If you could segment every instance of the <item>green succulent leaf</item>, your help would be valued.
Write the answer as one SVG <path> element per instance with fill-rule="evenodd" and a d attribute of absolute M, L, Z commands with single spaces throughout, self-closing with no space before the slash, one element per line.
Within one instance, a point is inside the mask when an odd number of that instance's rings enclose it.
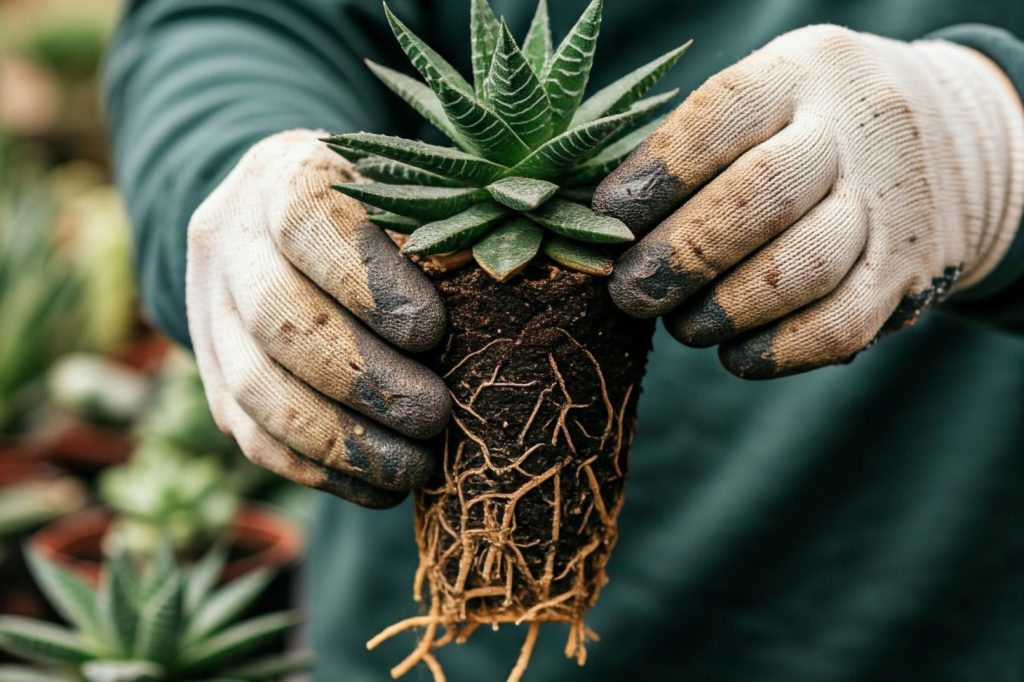
<path fill-rule="evenodd" d="M 542 248 L 545 255 L 558 264 L 578 271 L 597 276 L 608 276 L 612 274 L 614 261 L 596 248 L 592 246 L 558 236 L 546 238 Z"/>
<path fill-rule="evenodd" d="M 413 233 L 403 246 L 403 252 L 416 255 L 426 255 L 456 251 L 469 246 L 482 237 L 499 221 L 508 213 L 508 209 L 490 202 L 479 204 L 449 218 L 424 225 Z"/>
<path fill-rule="evenodd" d="M 368 219 L 374 224 L 386 229 L 403 234 L 411 234 L 422 225 L 422 222 L 413 218 L 389 212 L 382 212 L 368 214 Z"/>
<path fill-rule="evenodd" d="M 595 184 L 602 180 L 622 163 L 662 122 L 664 118 L 659 118 L 626 135 L 603 149 L 598 154 L 575 168 L 565 181 L 567 185 L 573 186 Z"/>
<path fill-rule="evenodd" d="M 439 99 L 430 87 L 412 77 L 393 70 L 366 59 L 365 64 L 388 88 L 407 103 L 422 116 L 459 146 L 468 149 L 469 145 L 463 141 L 448 119 Z"/>
<path fill-rule="evenodd" d="M 519 217 L 513 219 L 497 228 L 473 246 L 473 256 L 479 266 L 499 282 L 504 282 L 517 274 L 537 255 L 543 239 L 543 230 L 536 224 L 525 218 Z"/>
<path fill-rule="evenodd" d="M 535 210 L 559 191 L 559 185 L 543 180 L 524 177 L 508 177 L 490 184 L 486 189 L 494 200 L 503 205 L 515 210 L 522 211 Z"/>
<path fill-rule="evenodd" d="M 362 159 L 366 158 L 370 156 L 369 152 L 360 151 L 333 144 L 327 144 L 328 148 L 352 163 L 355 163 Z"/>
<path fill-rule="evenodd" d="M 438 98 L 447 118 L 464 141 L 487 158 L 504 163 L 515 163 L 528 153 L 529 149 L 503 120 L 476 98 L 474 90 L 456 70 L 407 28 L 385 5 L 385 11 L 389 22 L 402 48 Z"/>
<path fill-rule="evenodd" d="M 260 682 L 264 680 L 276 680 L 285 676 L 305 672 L 311 669 L 314 664 L 314 657 L 307 653 L 301 653 L 285 656 L 278 656 L 261 659 L 227 671 L 223 673 L 226 677 L 255 682 Z"/>
<path fill-rule="evenodd" d="M 186 613 L 193 613 L 203 601 L 215 588 L 222 574 L 228 558 L 228 549 L 221 544 L 206 552 L 202 558 L 191 567 L 187 573 L 184 590 L 184 608 Z"/>
<path fill-rule="evenodd" d="M 94 657 L 94 653 L 78 634 L 65 628 L 34 620 L 13 616 L 0 616 L 0 648 L 18 656 L 40 663 L 69 664 L 81 663 Z"/>
<path fill-rule="evenodd" d="M 325 141 L 338 148 L 376 155 L 404 163 L 444 176 L 472 183 L 485 183 L 498 179 L 508 169 L 501 165 L 449 147 L 444 147 L 396 137 L 367 133 L 349 133 L 329 137 Z"/>
<path fill-rule="evenodd" d="M 609 244 L 629 242 L 634 240 L 634 236 L 625 224 L 614 218 L 597 214 L 584 205 L 556 198 L 548 202 L 539 209 L 529 214 L 530 218 L 552 231 L 569 238 L 585 242 Z"/>
<path fill-rule="evenodd" d="M 76 575 L 34 550 L 29 550 L 26 554 L 28 565 L 35 580 L 54 607 L 63 617 L 88 637 L 99 638 L 101 631 L 96 615 L 96 596 L 93 588 Z"/>
<path fill-rule="evenodd" d="M 290 612 L 279 612 L 251 619 L 231 627 L 186 649 L 181 656 L 177 665 L 183 673 L 192 676 L 219 666 L 232 663 L 286 632 L 301 621 L 297 614 Z"/>
<path fill-rule="evenodd" d="M 82 666 L 82 674 L 86 682 L 155 682 L 166 679 L 165 670 L 159 665 L 145 661 L 91 661 Z"/>
<path fill-rule="evenodd" d="M 520 50 L 506 24 L 502 22 L 498 42 L 485 87 L 488 101 L 494 108 L 496 113 L 503 119 L 522 141 L 532 149 L 549 138 L 551 109 L 543 86 L 524 55 Z"/>
<path fill-rule="evenodd" d="M 458 131 L 472 146 L 476 151 L 486 158 L 495 160 L 503 164 L 514 164 L 526 156 L 530 151 L 530 147 L 519 138 L 512 129 L 499 115 L 472 96 L 453 88 L 445 81 L 437 81 L 433 86 L 450 120 Z"/>
<path fill-rule="evenodd" d="M 609 144 L 648 124 L 652 120 L 663 118 L 659 111 L 678 94 L 678 88 L 667 92 L 642 99 L 634 104 L 624 115 L 631 116 L 626 124 L 609 138 Z"/>
<path fill-rule="evenodd" d="M 547 0 L 539 0 L 536 11 L 523 43 L 523 51 L 534 72 L 539 76 L 543 73 L 547 63 L 552 57 L 553 49 Z"/>
<path fill-rule="evenodd" d="M 638 100 L 676 64 L 692 43 L 692 39 L 680 47 L 648 63 L 601 90 L 586 100 L 575 113 L 570 128 L 605 116 L 612 115 L 628 110 L 631 105 Z"/>
<path fill-rule="evenodd" d="M 450 216 L 488 198 L 486 190 L 479 188 L 443 188 L 412 185 L 392 185 L 377 183 L 350 183 L 333 185 L 336 190 L 365 203 L 383 210 L 426 220 L 436 220 Z"/>
<path fill-rule="evenodd" d="M 439 187 L 466 187 L 466 182 L 450 178 L 397 161 L 376 156 L 370 156 L 357 161 L 355 165 L 358 172 L 364 177 L 368 179 L 390 184 L 414 184 Z"/>
<path fill-rule="evenodd" d="M 559 46 L 545 68 L 543 82 L 553 111 L 552 128 L 556 133 L 566 129 L 582 99 L 590 76 L 599 33 L 603 4 L 603 0 L 593 0 L 581 16 L 577 23 Z"/>
<path fill-rule="evenodd" d="M 471 37 L 472 63 L 476 95 L 480 100 L 484 99 L 484 84 L 491 67 L 491 62 L 498 40 L 500 25 L 491 8 L 488 0 L 471 0 Z"/>
<path fill-rule="evenodd" d="M 133 654 L 138 659 L 164 664 L 171 662 L 178 645 L 182 616 L 182 578 L 176 571 L 170 574 L 161 587 L 148 598 L 141 608 Z"/>
<path fill-rule="evenodd" d="M 252 605 L 268 586 L 273 578 L 273 573 L 268 570 L 255 570 L 225 585 L 203 602 L 190 620 L 184 632 L 185 642 L 194 642 L 214 632 L 236 618 Z"/>
<path fill-rule="evenodd" d="M 161 540 L 148 568 L 148 573 L 140 591 L 140 598 L 144 605 L 155 594 L 164 589 L 167 583 L 174 575 L 177 569 L 176 559 L 173 544 L 169 537 L 165 536 Z"/>
<path fill-rule="evenodd" d="M 452 66 L 422 40 L 409 30 L 407 26 L 396 17 L 385 2 L 384 7 L 385 14 L 391 28 L 400 45 L 414 66 L 432 88 L 437 81 L 444 80 L 453 88 L 471 97 L 474 91 L 457 70 Z"/>
<path fill-rule="evenodd" d="M 523 176 L 551 180 L 558 179 L 562 173 L 594 156 L 610 138 L 638 117 L 645 115 L 646 111 L 632 111 L 614 116 L 602 118 L 565 132 L 540 147 L 529 156 L 507 172 L 507 176 Z"/>
<path fill-rule="evenodd" d="M 137 609 L 138 589 L 129 557 L 125 551 L 121 549 L 106 563 L 96 601 L 97 616 L 104 640 L 113 651 L 122 656 L 130 654 L 135 639 L 138 617 Z"/>
<path fill-rule="evenodd" d="M 0 665 L 0 682 L 71 682 L 70 676 L 56 674 L 22 666 L 14 666 Z"/>

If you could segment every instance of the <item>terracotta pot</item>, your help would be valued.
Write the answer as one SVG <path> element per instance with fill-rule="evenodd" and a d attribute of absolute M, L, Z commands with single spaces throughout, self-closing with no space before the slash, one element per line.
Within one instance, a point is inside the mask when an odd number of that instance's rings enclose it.
<path fill-rule="evenodd" d="M 106 467 L 127 461 L 135 445 L 134 439 L 127 430 L 97 426 L 78 420 L 70 422 L 47 440 L 44 453 L 45 458 L 80 473 L 94 473 Z"/>
<path fill-rule="evenodd" d="M 46 600 L 35 585 L 25 566 L 20 539 L 9 538 L 7 551 L 0 551 L 0 607 L 0 614 L 14 615 L 33 618 L 51 618 L 53 614 Z M 34 448 L 9 441 L 0 442 L 0 489 L 26 482 L 58 478 L 60 472 L 37 456 Z M 0 663 L 14 660 L 0 652 Z"/>
<path fill-rule="evenodd" d="M 144 373 L 153 374 L 158 370 L 172 348 L 172 344 L 168 339 L 153 331 L 147 331 L 139 338 L 131 342 L 117 354 L 116 359 L 127 366 Z"/>
<path fill-rule="evenodd" d="M 222 581 L 228 581 L 257 568 L 285 569 L 295 564 L 303 554 L 302 533 L 294 523 L 274 511 L 255 505 L 248 505 L 241 510 L 228 529 L 231 556 L 222 576 Z M 32 548 L 78 574 L 92 585 L 99 585 L 103 558 L 102 543 L 113 521 L 113 515 L 107 508 L 94 508 L 71 515 L 44 528 L 35 534 L 29 542 Z"/>
<path fill-rule="evenodd" d="M 54 477 L 59 473 L 55 468 L 38 457 L 33 448 L 6 442 L 0 441 L 0 487 L 14 485 L 20 482 Z"/>

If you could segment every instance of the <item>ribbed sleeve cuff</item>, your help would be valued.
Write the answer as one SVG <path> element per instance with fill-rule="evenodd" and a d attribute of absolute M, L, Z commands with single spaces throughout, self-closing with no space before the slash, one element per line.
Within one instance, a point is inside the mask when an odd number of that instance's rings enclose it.
<path fill-rule="evenodd" d="M 953 312 L 1006 328 L 1024 331 L 1024 223 L 1023 223 L 1003 260 L 988 277 L 968 291 L 955 295 L 946 306 Z M 939 30 L 925 38 L 946 40 L 977 50 L 988 57 L 1004 71 L 1024 101 L 1024 43 L 1007 30 L 980 24 L 961 24 Z"/>

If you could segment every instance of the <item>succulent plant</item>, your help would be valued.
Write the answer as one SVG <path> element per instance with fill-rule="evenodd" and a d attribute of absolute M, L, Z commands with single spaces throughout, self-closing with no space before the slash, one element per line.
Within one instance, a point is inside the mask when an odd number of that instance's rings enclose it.
<path fill-rule="evenodd" d="M 46 478 L 18 482 L 13 485 L 0 487 L 0 558 L 3 557 L 15 538 L 20 534 L 42 525 L 49 521 L 84 507 L 87 500 L 87 493 L 82 484 L 72 477 L 62 477 L 54 479 Z"/>
<path fill-rule="evenodd" d="M 0 435 L 17 433 L 26 428 L 29 417 L 45 400 L 44 377 L 47 369 L 58 356 L 76 347 L 83 319 L 80 306 L 81 280 L 55 248 L 54 226 L 57 210 L 51 194 L 51 179 L 16 155 L 16 151 L 0 134 L 0 331 Z"/>
<path fill-rule="evenodd" d="M 473 84 L 407 28 L 385 5 L 386 16 L 398 42 L 425 82 L 368 61 L 368 66 L 384 84 L 448 137 L 455 148 L 365 132 L 335 135 L 325 139 L 331 148 L 354 163 L 362 176 L 372 182 L 340 184 L 334 188 L 375 209 L 369 220 L 392 231 L 408 234 L 402 250 L 411 255 L 441 254 L 470 248 L 479 266 L 500 282 L 513 277 L 541 252 L 560 265 L 595 275 L 610 275 L 613 263 L 601 247 L 631 241 L 634 237 L 624 222 L 596 214 L 587 206 L 597 183 L 612 170 L 655 128 L 657 112 L 676 95 L 677 89 L 646 98 L 647 91 L 683 56 L 689 42 L 621 78 L 584 101 L 601 21 L 603 0 L 593 0 L 560 46 L 553 48 L 546 1 L 541 1 L 521 47 L 503 20 L 498 21 L 486 0 L 472 0 L 471 15 Z"/>
<path fill-rule="evenodd" d="M 218 588 L 217 583 L 227 558 L 224 549 L 213 550 L 190 569 L 177 566 L 170 546 L 165 546 L 145 572 L 137 568 L 123 552 L 106 563 L 98 591 L 62 567 L 37 554 L 29 554 L 30 567 L 40 587 L 72 628 L 13 616 L 0 616 L 0 648 L 42 666 L 46 670 L 15 666 L 0 666 L 0 680 L 7 682 L 38 679 L 95 682 L 132 682 L 172 680 L 233 680 L 245 682 L 275 679 L 310 668 L 308 655 L 280 655 L 252 660 L 299 622 L 295 614 L 285 611 L 242 620 L 238 619 L 257 599 L 273 577 L 268 571 L 255 571 Z"/>
<path fill-rule="evenodd" d="M 134 557 L 150 557 L 159 549 L 162 538 L 169 538 L 177 552 L 182 555 L 193 555 L 204 550 L 217 540 L 235 517 L 241 502 L 240 492 L 230 483 L 232 476 L 216 455 L 190 453 L 162 439 L 147 439 L 140 444 L 129 463 L 105 471 L 100 480 L 100 495 L 117 513 L 117 518 L 106 541 L 108 550 L 126 549 Z"/>

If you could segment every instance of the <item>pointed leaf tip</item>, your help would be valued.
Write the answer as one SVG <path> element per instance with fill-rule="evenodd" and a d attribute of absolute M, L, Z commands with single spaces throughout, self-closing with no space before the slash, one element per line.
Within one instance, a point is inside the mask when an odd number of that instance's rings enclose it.
<path fill-rule="evenodd" d="M 407 27 L 385 4 L 385 14 L 392 31 L 406 55 L 432 88 L 439 82 L 445 82 L 451 87 L 466 95 L 473 95 L 474 91 L 456 69 Z"/>
<path fill-rule="evenodd" d="M 574 27 L 559 46 L 546 66 L 543 81 L 553 111 L 552 126 L 554 132 L 559 133 L 566 129 L 582 99 L 589 79 L 599 34 L 603 4 L 603 0 L 593 0 L 583 13 Z"/>
<path fill-rule="evenodd" d="M 471 39 L 472 61 L 475 89 L 477 99 L 485 99 L 485 81 L 491 67 L 491 63 L 498 39 L 500 25 L 491 8 L 488 0 L 472 0 L 471 7 Z"/>
<path fill-rule="evenodd" d="M 664 76 L 668 71 L 672 69 L 693 42 L 691 39 L 681 46 L 642 66 L 604 88 L 586 100 L 575 113 L 570 128 L 599 118 L 620 113 L 627 110 Z"/>
<path fill-rule="evenodd" d="M 612 274 L 614 261 L 593 246 L 559 236 L 554 236 L 545 240 L 543 247 L 544 254 L 557 263 L 575 270 L 596 276 L 606 277 Z"/>
<path fill-rule="evenodd" d="M 498 115 L 530 149 L 546 141 L 550 135 L 551 108 L 543 86 L 515 41 L 507 25 L 502 21 L 497 44 L 485 84 L 485 90 L 488 101 Z"/>
<path fill-rule="evenodd" d="M 479 188 L 451 188 L 414 185 L 394 185 L 378 183 L 344 183 L 331 186 L 339 192 L 382 210 L 425 220 L 438 220 L 464 210 L 488 197 L 486 190 Z"/>
<path fill-rule="evenodd" d="M 517 217 L 500 226 L 477 243 L 473 248 L 473 256 L 482 269 L 499 282 L 504 282 L 513 277 L 529 264 L 538 253 L 543 237 L 543 231 L 538 225 L 523 217 Z"/>
<path fill-rule="evenodd" d="M 523 52 L 535 73 L 539 78 L 543 73 L 545 68 L 553 53 L 553 49 L 547 0 L 539 0 L 535 13 L 523 43 Z"/>
<path fill-rule="evenodd" d="M 494 182 L 486 188 L 495 201 L 514 210 L 527 211 L 536 209 L 556 194 L 559 190 L 559 186 L 553 183 L 537 179 L 521 177 L 510 177 Z"/>
<path fill-rule="evenodd" d="M 548 202 L 537 210 L 529 214 L 530 218 L 552 231 L 569 238 L 585 242 L 609 244 L 629 242 L 634 240 L 633 234 L 625 224 L 618 220 L 609 216 L 600 215 L 583 205 L 557 198 Z"/>
<path fill-rule="evenodd" d="M 402 249 L 404 253 L 415 255 L 428 255 L 455 251 L 468 247 L 478 240 L 508 213 L 508 209 L 493 203 L 481 203 L 449 218 L 426 224 L 414 231 Z"/>

